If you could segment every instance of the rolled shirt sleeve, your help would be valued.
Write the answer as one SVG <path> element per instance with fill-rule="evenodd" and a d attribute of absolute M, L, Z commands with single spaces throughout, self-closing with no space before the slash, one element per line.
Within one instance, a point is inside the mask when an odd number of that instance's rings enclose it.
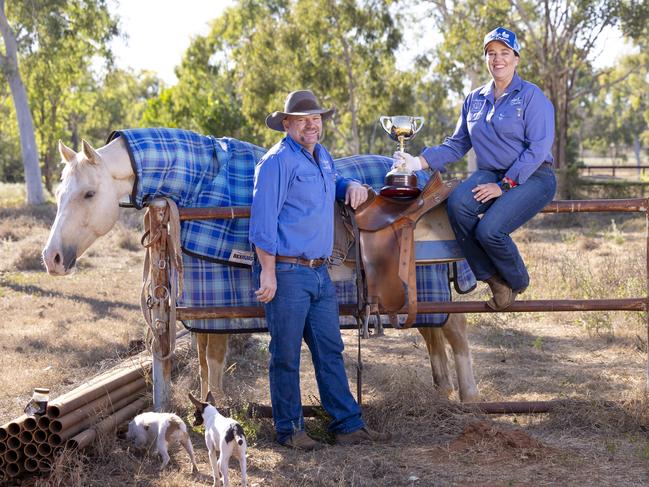
<path fill-rule="evenodd" d="M 463 104 L 461 113 L 459 117 L 453 134 L 445 139 L 443 143 L 437 146 L 426 148 L 421 154 L 427 162 L 429 166 L 432 170 L 438 170 L 444 173 L 446 164 L 456 161 L 463 157 L 472 147 L 471 137 L 469 132 L 467 122 L 468 106 L 471 97 L 467 97 Z"/>

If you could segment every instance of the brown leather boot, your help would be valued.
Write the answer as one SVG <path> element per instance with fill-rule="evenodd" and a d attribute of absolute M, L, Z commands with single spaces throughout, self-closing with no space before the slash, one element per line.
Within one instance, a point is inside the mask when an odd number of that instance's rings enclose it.
<path fill-rule="evenodd" d="M 326 445 L 313 439 L 304 431 L 299 431 L 290 437 L 286 442 L 282 443 L 282 445 L 290 448 L 308 451 L 315 450 L 322 448 Z"/>
<path fill-rule="evenodd" d="M 484 281 L 490 286 L 493 297 L 488 300 L 487 304 L 491 309 L 499 311 L 504 310 L 511 306 L 514 302 L 518 292 L 512 290 L 509 286 L 500 276 L 496 274 Z"/>
<path fill-rule="evenodd" d="M 336 434 L 336 443 L 342 445 L 351 445 L 366 442 L 370 443 L 375 442 L 387 442 L 392 438 L 390 433 L 379 432 L 365 426 L 365 427 L 359 429 L 350 433 L 340 433 Z"/>

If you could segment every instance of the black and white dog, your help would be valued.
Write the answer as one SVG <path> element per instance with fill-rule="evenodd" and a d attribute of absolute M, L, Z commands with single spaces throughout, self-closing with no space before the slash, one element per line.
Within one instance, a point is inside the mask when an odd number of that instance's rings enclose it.
<path fill-rule="evenodd" d="M 126 437 L 134 442 L 137 448 L 156 445 L 154 446 L 162 458 L 162 464 L 161 469 L 164 469 L 170 459 L 168 452 L 168 447 L 178 443 L 183 445 L 190 457 L 192 465 L 192 473 L 198 473 L 198 468 L 196 464 L 192 445 L 184 421 L 178 416 L 172 413 L 145 412 L 137 416 L 129 423 Z"/>
<path fill-rule="evenodd" d="M 205 440 L 213 473 L 213 486 L 217 487 L 217 476 L 221 475 L 224 487 L 229 487 L 228 469 L 230 456 L 234 455 L 239 460 L 241 472 L 241 482 L 243 487 L 247 487 L 246 456 L 247 443 L 241 425 L 233 419 L 222 416 L 216 408 L 214 399 L 210 390 L 206 397 L 205 402 L 199 401 L 189 392 L 189 397 L 196 408 L 194 426 L 205 423 Z M 217 451 L 219 452 L 217 460 Z"/>

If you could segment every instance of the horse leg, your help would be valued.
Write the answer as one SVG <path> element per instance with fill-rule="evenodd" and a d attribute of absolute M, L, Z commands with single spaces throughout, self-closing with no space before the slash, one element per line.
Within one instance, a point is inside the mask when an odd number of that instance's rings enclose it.
<path fill-rule="evenodd" d="M 453 351 L 459 386 L 459 393 L 461 402 L 472 402 L 479 401 L 479 391 L 475 381 L 472 363 L 472 359 L 467 334 L 467 322 L 464 314 L 450 314 L 447 323 L 442 327 L 443 333 L 450 345 Z"/>
<path fill-rule="evenodd" d="M 209 390 L 208 381 L 208 366 L 206 352 L 208 345 L 209 334 L 205 333 L 195 333 L 198 358 L 199 360 L 199 370 L 201 386 L 200 387 L 200 399 L 203 400 L 205 399 Z"/>
<path fill-rule="evenodd" d="M 443 331 L 438 327 L 422 327 L 417 329 L 425 340 L 430 360 L 433 378 L 433 383 L 441 393 L 447 397 L 452 393 L 453 389 L 449 376 L 448 359 L 445 348 L 444 337 Z"/>
<path fill-rule="evenodd" d="M 223 396 L 223 380 L 228 344 L 228 334 L 207 334 L 208 338 L 206 354 L 208 369 L 208 384 L 215 397 Z"/>
<path fill-rule="evenodd" d="M 208 391 L 212 391 L 215 397 L 219 397 L 223 395 L 223 379 L 227 346 L 228 334 L 200 333 L 196 333 L 196 340 L 198 352 L 201 386 L 201 399 L 204 400 L 207 395 Z"/>

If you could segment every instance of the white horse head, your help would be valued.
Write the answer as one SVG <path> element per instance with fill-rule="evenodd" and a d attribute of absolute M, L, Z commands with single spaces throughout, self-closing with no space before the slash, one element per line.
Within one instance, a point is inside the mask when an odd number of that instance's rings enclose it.
<path fill-rule="evenodd" d="M 74 268 L 76 261 L 90 246 L 96 239 L 107 233 L 115 224 L 119 215 L 119 200 L 132 191 L 134 176 L 127 150 L 121 137 L 102 148 L 96 150 L 83 139 L 81 152 L 77 153 L 59 141 L 59 150 L 65 166 L 62 174 L 61 183 L 56 191 L 57 213 L 46 245 L 43 251 L 43 260 L 49 273 L 55 275 L 69 274 Z"/>

